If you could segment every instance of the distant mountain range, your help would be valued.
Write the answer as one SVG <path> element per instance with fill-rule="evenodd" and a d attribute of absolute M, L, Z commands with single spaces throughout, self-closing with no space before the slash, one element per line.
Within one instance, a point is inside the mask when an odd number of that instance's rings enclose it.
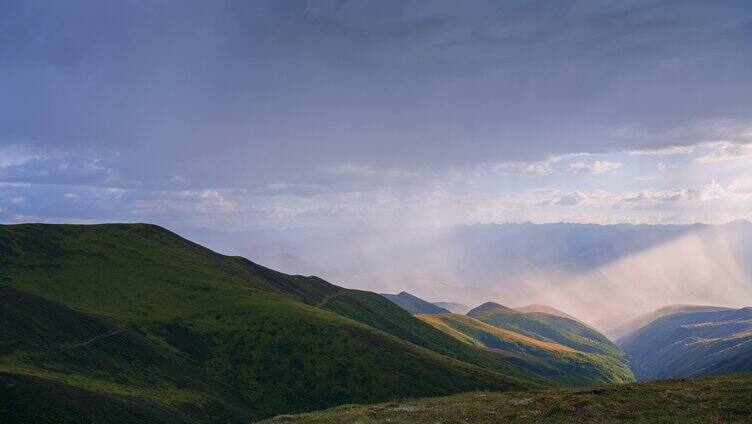
<path fill-rule="evenodd" d="M 291 273 L 322 276 L 331 281 L 340 281 L 356 287 L 376 288 L 386 293 L 402 291 L 471 304 L 479 304 L 489 299 L 503 299 L 508 306 L 532 303 L 556 307 L 602 329 L 596 322 L 604 322 L 606 328 L 669 304 L 708 304 L 739 307 L 752 303 L 752 225 L 747 221 L 737 221 L 724 225 L 657 225 L 531 224 L 489 224 L 463 225 L 430 230 L 380 231 L 355 230 L 340 234 L 309 234 L 294 237 L 288 233 L 269 233 L 238 236 L 232 247 L 236 251 Z M 705 290 L 712 280 L 715 289 Z M 211 239 L 218 245 L 219 236 Z M 602 320 L 613 317 L 610 323 Z"/>
<path fill-rule="evenodd" d="M 447 310 L 452 313 L 459 314 L 466 314 L 471 308 L 463 304 L 454 302 L 433 302 L 433 304 L 437 306 Z"/>
<path fill-rule="evenodd" d="M 384 297 L 412 314 L 436 314 L 449 313 L 449 310 L 448 310 L 403 291 L 397 294 L 380 294 Z"/>
<path fill-rule="evenodd" d="M 595 323 L 595 326 L 602 329 L 603 333 L 613 340 L 619 339 L 639 329 L 664 316 L 680 313 L 690 312 L 721 311 L 731 309 L 731 308 L 720 307 L 704 305 L 669 305 L 648 313 L 634 316 L 609 318 Z"/>

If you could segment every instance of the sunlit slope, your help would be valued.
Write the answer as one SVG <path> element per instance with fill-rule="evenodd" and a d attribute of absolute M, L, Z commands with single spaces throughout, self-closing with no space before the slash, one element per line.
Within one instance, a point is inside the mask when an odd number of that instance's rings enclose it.
<path fill-rule="evenodd" d="M 324 423 L 328 424 L 349 423 L 411 423 L 415 424 L 452 423 L 511 423 L 687 423 L 752 422 L 752 374 L 738 374 L 704 379 L 611 385 L 596 389 L 531 391 L 500 393 L 470 393 L 445 397 L 398 401 L 374 405 L 349 405 L 303 415 L 278 417 L 265 423 Z"/>
<path fill-rule="evenodd" d="M 626 355 L 614 344 L 601 334 L 592 328 L 575 320 L 539 312 L 531 313 L 523 313 L 507 307 L 492 302 L 488 302 L 468 312 L 467 316 L 476 319 L 492 326 L 526 336 L 537 340 L 559 344 L 588 355 L 596 366 L 604 371 L 606 379 L 601 381 L 633 381 L 634 377 L 628 365 Z"/>
<path fill-rule="evenodd" d="M 555 342 L 542 340 L 491 325 L 467 316 L 452 314 L 420 315 L 419 317 L 428 323 L 461 341 L 468 344 L 481 347 L 500 355 L 519 366 L 532 371 L 563 384 L 574 385 L 591 384 L 601 382 L 623 382 L 632 381 L 631 374 L 622 363 L 604 355 L 580 352 L 570 347 Z"/>
<path fill-rule="evenodd" d="M 747 355 L 752 351 L 752 308 L 680 313 L 661 317 L 616 342 L 632 357 L 636 364 L 635 371 L 638 379 L 651 379 L 674 378 L 717 373 L 721 371 L 730 372 L 751 369 Z"/>
<path fill-rule="evenodd" d="M 542 313 L 523 313 L 492 302 L 488 302 L 468 312 L 467 316 L 472 317 L 497 327 L 506 329 L 538 339 L 555 342 L 583 352 L 604 354 L 618 358 L 623 357 L 623 352 L 603 335 L 596 330 L 577 321 L 563 317 Z"/>
<path fill-rule="evenodd" d="M 370 402 L 397 397 L 439 395 L 477 389 L 516 389 L 528 386 L 524 381 L 442 355 L 316 305 L 343 290 L 316 278 L 289 276 L 258 266 L 244 259 L 219 255 L 156 226 L 135 224 L 84 226 L 56 225 L 0 226 L 0 284 L 30 295 L 30 303 L 53 302 L 74 316 L 63 340 L 54 339 L 59 331 L 54 314 L 32 318 L 31 312 L 3 310 L 3 329 L 25 335 L 28 325 L 38 325 L 40 334 L 52 335 L 29 345 L 17 337 L 0 345 L 0 370 L 18 376 L 33 376 L 103 396 L 152 405 L 188 420 L 240 422 L 284 412 L 310 410 L 348 402 Z M 174 366 L 153 369 L 142 352 L 161 357 Z M 32 305 L 31 309 L 48 310 L 48 306 Z"/>

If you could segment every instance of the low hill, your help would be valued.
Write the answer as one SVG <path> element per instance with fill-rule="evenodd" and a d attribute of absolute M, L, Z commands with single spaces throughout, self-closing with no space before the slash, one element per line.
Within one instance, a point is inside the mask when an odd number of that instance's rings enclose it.
<path fill-rule="evenodd" d="M 429 424 L 442 422 L 459 423 L 631 423 L 687 423 L 752 422 L 752 374 L 737 374 L 701 379 L 613 385 L 583 390 L 555 390 L 496 393 L 483 392 L 463 394 L 445 397 L 398 401 L 374 405 L 347 405 L 324 411 L 294 416 L 282 416 L 269 420 L 264 423 L 363 423 L 402 423 Z"/>
<path fill-rule="evenodd" d="M 540 312 L 523 313 L 493 302 L 488 302 L 468 312 L 467 316 L 472 317 L 491 325 L 502 328 L 540 340 L 555 342 L 582 352 L 603 354 L 621 360 L 624 356 L 622 351 L 604 336 L 597 331 L 575 320 Z"/>
<path fill-rule="evenodd" d="M 642 380 L 686 377 L 718 372 L 723 370 L 728 372 L 747 369 L 746 353 L 752 352 L 752 308 L 735 309 L 728 310 L 679 313 L 665 316 L 654 321 L 616 342 L 628 353 L 634 362 L 636 378 Z"/>
<path fill-rule="evenodd" d="M 426 301 L 404 291 L 397 294 L 380 294 L 384 297 L 412 314 L 432 314 L 449 313 L 448 310 Z"/>
<path fill-rule="evenodd" d="M 673 314 L 689 312 L 701 312 L 729 310 L 730 308 L 702 305 L 669 305 L 656 310 L 649 313 L 627 319 L 617 319 L 609 321 L 604 320 L 603 333 L 613 340 L 618 340 L 662 317 Z"/>
<path fill-rule="evenodd" d="M 139 224 L 77 225 L 24 225 L 0 226 L 0 372 L 12 391 L 1 399 L 0 421 L 7 422 L 9 412 L 32 411 L 25 421 L 93 420 L 109 407 L 98 402 L 114 403 L 113 410 L 120 408 L 124 422 L 246 422 L 282 413 L 319 409 L 343 403 L 380 401 L 398 397 L 434 396 L 481 389 L 514 390 L 545 384 L 544 379 L 494 358 L 492 370 L 455 358 L 465 356 L 477 362 L 490 361 L 480 349 L 452 352 L 451 345 L 464 345 L 405 313 L 391 323 L 366 312 L 390 304 L 377 295 L 343 289 L 314 277 L 290 276 L 259 266 L 243 258 L 219 255 L 157 226 Z M 35 400 L 59 396 L 61 400 L 74 395 L 88 402 L 54 402 L 35 406 Z M 419 345 L 441 345 L 452 357 Z M 414 334 L 413 342 L 401 338 L 398 334 Z M 37 417 L 38 407 L 43 408 L 45 416 Z"/>
<path fill-rule="evenodd" d="M 466 315 L 474 318 L 482 320 L 485 318 L 495 315 L 514 315 L 520 313 L 513 309 L 497 303 L 493 302 L 487 302 L 474 308 L 468 311 Z"/>
<path fill-rule="evenodd" d="M 460 314 L 465 314 L 472 308 L 470 308 L 463 304 L 452 302 L 433 302 L 433 304 L 437 306 L 447 310 L 451 313 Z"/>
<path fill-rule="evenodd" d="M 512 363 L 565 385 L 587 385 L 608 382 L 633 382 L 632 374 L 624 364 L 610 357 L 598 354 L 580 352 L 570 347 L 555 342 L 541 340 L 488 324 L 471 317 L 455 314 L 435 314 L 431 315 L 419 315 L 418 317 L 455 338 L 467 344 L 482 347 L 502 356 Z"/>

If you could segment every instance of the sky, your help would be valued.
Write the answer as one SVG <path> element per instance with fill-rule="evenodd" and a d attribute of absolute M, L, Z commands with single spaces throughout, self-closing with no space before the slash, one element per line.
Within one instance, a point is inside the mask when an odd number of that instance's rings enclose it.
<path fill-rule="evenodd" d="M 722 223 L 752 215 L 752 4 L 748 1 L 411 1 L 407 0 L 313 1 L 23 1 L 0 2 L 0 222 L 150 222 L 178 229 L 336 231 L 351 228 L 406 228 L 501 222 L 660 223 Z"/>

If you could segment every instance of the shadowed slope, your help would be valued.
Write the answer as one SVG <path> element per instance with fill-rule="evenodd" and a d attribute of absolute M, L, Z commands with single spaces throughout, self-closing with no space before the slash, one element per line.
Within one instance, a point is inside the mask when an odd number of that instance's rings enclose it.
<path fill-rule="evenodd" d="M 634 359 L 637 378 L 641 380 L 685 377 L 717 372 L 719 370 L 736 371 L 735 366 L 740 366 L 739 370 L 746 370 L 748 366 L 744 354 L 752 351 L 752 308 L 735 309 L 726 310 L 679 313 L 662 317 L 616 342 Z"/>
<path fill-rule="evenodd" d="M 607 320 L 603 320 L 604 333 L 613 340 L 617 340 L 625 337 L 656 320 L 662 317 L 678 313 L 697 312 L 704 312 L 730 310 L 730 308 L 702 305 L 669 305 L 646 314 L 625 321 L 622 319 L 619 324 L 608 324 L 613 319 Z"/>

